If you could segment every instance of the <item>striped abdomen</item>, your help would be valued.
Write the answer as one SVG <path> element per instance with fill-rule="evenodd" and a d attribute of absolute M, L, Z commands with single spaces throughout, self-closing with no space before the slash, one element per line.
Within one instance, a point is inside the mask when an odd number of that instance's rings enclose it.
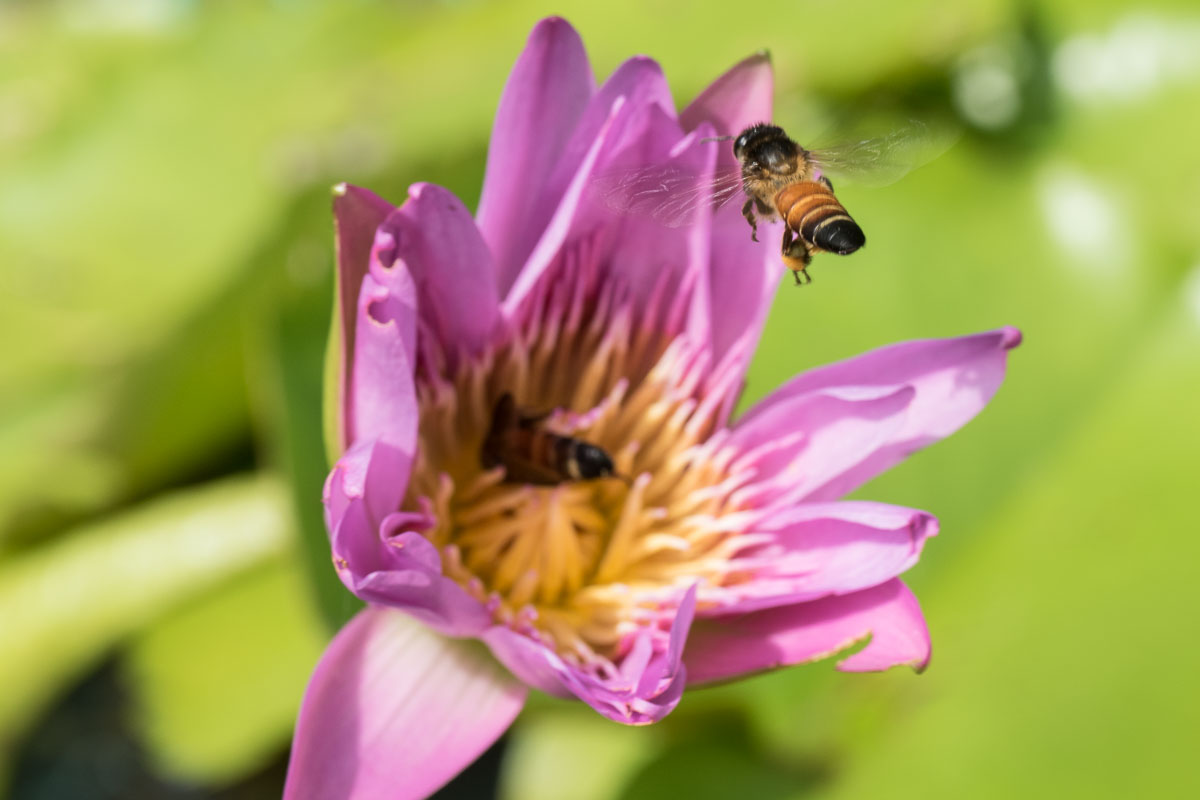
<path fill-rule="evenodd" d="M 484 441 L 481 458 L 484 468 L 503 466 L 506 472 L 506 480 L 541 485 L 552 485 L 568 481 L 608 477 L 614 474 L 614 465 L 604 450 L 583 440 L 558 434 L 546 429 L 541 423 L 541 418 L 522 415 L 516 406 L 511 394 L 506 393 L 494 408 L 492 426 Z"/>
<path fill-rule="evenodd" d="M 523 425 L 508 433 L 508 441 L 511 447 L 507 465 L 510 479 L 533 483 L 557 483 L 570 480 L 584 480 L 610 476 L 613 472 L 613 465 L 605 452 L 585 441 L 572 437 L 560 435 L 532 425 Z M 528 466 L 540 468 L 529 472 Z"/>
<path fill-rule="evenodd" d="M 843 255 L 851 253 L 862 247 L 865 242 L 865 235 L 827 185 L 817 181 L 803 181 L 788 185 L 775 196 L 776 208 L 789 227 L 814 251 L 824 251 Z"/>

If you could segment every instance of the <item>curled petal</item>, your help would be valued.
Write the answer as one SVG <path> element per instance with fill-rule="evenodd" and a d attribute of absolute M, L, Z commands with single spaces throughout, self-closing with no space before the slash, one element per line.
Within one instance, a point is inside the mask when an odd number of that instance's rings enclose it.
<path fill-rule="evenodd" d="M 368 190 L 343 183 L 333 187 L 333 206 L 336 258 L 335 305 L 328 352 L 326 381 L 331 387 L 325 402 L 325 422 L 327 447 L 332 455 L 340 454 L 350 443 L 350 426 L 346 417 L 351 412 L 350 387 L 349 377 L 352 373 L 357 319 L 357 306 L 362 282 L 366 275 L 377 228 L 394 207 Z"/>
<path fill-rule="evenodd" d="M 696 621 L 685 654 L 691 684 L 705 683 L 829 657 L 870 636 L 868 645 L 838 663 L 839 671 L 879 671 L 904 663 L 922 671 L 929 661 L 930 638 L 916 598 L 902 582 L 895 578 L 878 586 L 854 593 L 746 614 Z"/>
<path fill-rule="evenodd" d="M 395 513 L 406 485 L 410 461 L 385 443 L 378 441 L 356 444 L 339 461 L 326 484 L 325 503 L 333 557 L 339 577 L 351 592 L 368 603 L 402 609 L 445 635 L 476 636 L 490 624 L 490 617 L 483 605 L 452 580 L 443 576 L 439 553 L 413 528 L 428 527 L 431 521 L 413 513 Z"/>
<path fill-rule="evenodd" d="M 421 331 L 439 342 L 444 353 L 452 360 L 460 355 L 476 355 L 490 342 L 499 322 L 499 299 L 492 257 L 467 209 L 454 194 L 437 185 L 418 183 L 409 188 L 409 200 L 389 215 L 380 227 L 379 238 L 387 241 L 387 247 L 377 247 L 370 274 L 382 285 L 391 289 L 396 282 L 411 282 L 415 287 Z"/>
<path fill-rule="evenodd" d="M 495 257 L 501 290 L 506 292 L 550 217 L 558 197 L 551 197 L 546 182 L 557 166 L 566 145 L 594 91 L 594 78 L 579 34 L 564 20 L 553 16 L 536 24 L 506 83 L 496 115 L 489 148 L 487 169 L 478 212 L 479 227 Z"/>
<path fill-rule="evenodd" d="M 523 705 L 527 690 L 475 643 L 444 638 L 398 612 L 368 606 L 338 633 L 321 659 L 311 679 L 298 717 L 284 795 L 285 800 L 399 800 L 428 796 L 474 760 L 507 729 Z"/>
<path fill-rule="evenodd" d="M 787 451 L 776 452 L 761 471 L 763 485 L 774 482 L 783 499 L 816 501 L 839 498 L 916 451 L 952 433 L 978 413 L 992 397 L 1003 379 L 1008 351 L 1020 343 L 1020 332 L 1013 328 L 958 338 L 914 341 L 891 346 L 799 375 L 755 406 L 735 426 L 733 439 L 749 452 L 796 429 L 809 434 Z M 804 415 L 831 396 L 846 398 L 854 407 L 869 408 L 882 397 L 904 398 L 903 406 L 874 417 L 874 434 L 858 426 L 860 434 L 839 444 L 830 426 L 845 425 L 846 415 L 837 413 L 809 418 Z M 785 492 L 779 478 L 784 477 L 794 485 Z M 853 407 L 847 411 L 862 418 Z"/>
<path fill-rule="evenodd" d="M 414 381 L 416 361 L 416 288 L 403 265 L 397 263 L 387 285 L 380 283 L 371 273 L 363 279 L 359 297 L 351 389 L 350 440 L 356 442 L 381 439 L 411 457 L 415 450 L 419 410 Z M 372 258 L 390 246 L 393 237 L 381 231 L 377 236 Z"/>
<path fill-rule="evenodd" d="M 845 502 L 804 504 L 786 509 L 764 521 L 750 537 L 755 542 L 737 553 L 728 564 L 732 571 L 749 576 L 742 582 L 706 590 L 700 594 L 705 616 L 746 612 L 804 602 L 831 595 L 846 594 L 876 586 L 912 567 L 919 558 L 925 539 L 937 534 L 937 520 L 926 512 L 879 503 L 853 501 Z"/>
<path fill-rule="evenodd" d="M 678 704 L 687 681 L 687 673 L 681 658 L 694 615 L 696 591 L 694 585 L 681 598 L 665 645 L 653 641 L 650 631 L 642 630 L 630 645 L 616 675 L 604 674 L 566 662 L 553 650 L 532 638 L 506 627 L 494 627 L 482 637 L 497 658 L 511 671 L 528 684 L 558 697 L 578 697 L 609 719 L 629 725 L 649 724 L 666 716 Z"/>

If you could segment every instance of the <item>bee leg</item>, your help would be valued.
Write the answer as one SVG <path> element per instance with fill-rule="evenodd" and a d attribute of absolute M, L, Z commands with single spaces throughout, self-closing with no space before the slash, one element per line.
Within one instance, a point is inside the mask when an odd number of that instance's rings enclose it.
<path fill-rule="evenodd" d="M 783 256 L 790 257 L 794 236 L 791 228 L 785 225 L 782 237 L 781 252 Z"/>
<path fill-rule="evenodd" d="M 752 228 L 752 240 L 757 242 L 757 228 L 756 219 L 754 213 L 754 203 L 753 199 L 748 199 L 742 207 L 742 214 Z"/>
<path fill-rule="evenodd" d="M 803 285 L 812 281 L 807 272 L 807 268 L 811 261 L 812 254 L 809 247 L 802 238 L 795 236 L 791 228 L 785 226 L 782 240 L 781 253 L 785 266 L 792 270 L 796 285 Z M 800 279 L 802 274 L 805 280 Z"/>

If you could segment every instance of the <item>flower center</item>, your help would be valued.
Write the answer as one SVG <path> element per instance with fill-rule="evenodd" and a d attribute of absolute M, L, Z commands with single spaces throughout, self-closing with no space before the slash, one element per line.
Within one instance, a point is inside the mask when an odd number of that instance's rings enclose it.
<path fill-rule="evenodd" d="M 445 573 L 487 605 L 496 619 L 550 643 L 565 658 L 584 662 L 618 658 L 632 633 L 648 628 L 666 638 L 676 598 L 692 583 L 720 585 L 730 570 L 730 557 L 743 543 L 732 532 L 740 529 L 731 494 L 747 477 L 731 467 L 732 456 L 721 448 L 718 401 L 701 393 L 708 366 L 701 351 L 661 320 L 682 319 L 680 294 L 668 297 L 666 280 L 649 307 L 636 314 L 624 288 L 611 280 L 601 285 L 578 274 L 545 283 L 503 346 L 448 370 L 443 363 L 419 370 L 418 391 L 421 412 L 418 452 L 405 508 L 432 505 L 437 523 L 424 534 L 442 551 Z M 506 481 L 502 468 L 484 469 L 480 453 L 498 400 L 507 391 L 529 412 L 553 412 L 540 425 L 560 435 L 577 437 L 604 449 L 612 458 L 619 477 L 537 486 Z M 639 323 L 639 319 L 655 320 L 669 332 Z"/>

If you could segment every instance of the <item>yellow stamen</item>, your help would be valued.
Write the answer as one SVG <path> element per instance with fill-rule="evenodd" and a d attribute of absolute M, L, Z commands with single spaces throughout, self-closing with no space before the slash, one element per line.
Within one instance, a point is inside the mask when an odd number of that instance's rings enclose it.
<path fill-rule="evenodd" d="M 730 558 L 744 545 L 751 518 L 730 500 L 753 473 L 722 448 L 715 402 L 702 403 L 701 384 L 707 365 L 686 340 L 641 323 L 651 312 L 635 313 L 620 285 L 587 288 L 580 280 L 543 287 L 507 344 L 474 360 L 460 359 L 448 374 L 439 355 L 418 374 L 419 444 L 405 509 L 416 509 L 426 497 L 438 523 L 424 534 L 441 550 L 445 573 L 491 609 L 496 623 L 513 625 L 547 641 L 563 657 L 603 672 L 615 670 L 610 660 L 620 656 L 632 633 L 648 628 L 661 635 L 660 611 L 690 585 L 719 586 L 731 581 Z M 502 469 L 484 469 L 480 454 L 497 400 L 510 391 L 521 409 L 553 413 L 543 423 L 559 434 L 578 437 L 606 450 L 625 478 L 567 482 L 547 487 L 505 482 Z M 671 291 L 662 290 L 663 302 L 674 302 Z"/>

